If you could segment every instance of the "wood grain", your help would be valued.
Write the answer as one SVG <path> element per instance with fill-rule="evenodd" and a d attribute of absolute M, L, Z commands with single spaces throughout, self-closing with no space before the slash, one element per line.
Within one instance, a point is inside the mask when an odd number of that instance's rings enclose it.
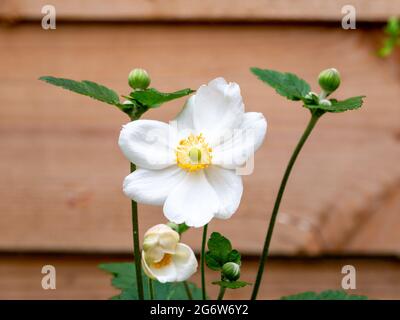
<path fill-rule="evenodd" d="M 321 0 L 298 0 L 294 2 L 290 0 L 220 0 L 216 1 L 210 0 L 197 1 L 193 0 L 116 0 L 112 1 L 104 0 L 54 0 L 50 3 L 56 8 L 58 20 L 89 21 L 178 21 L 262 21 L 269 20 L 304 21 L 335 21 L 340 28 L 342 17 L 346 14 L 342 12 L 342 8 L 350 3 L 346 0 L 325 1 Z M 355 8 L 357 21 L 385 21 L 391 16 L 400 15 L 400 0 L 352 0 L 350 4 Z M 49 4 L 47 0 L 3 0 L 0 4 L 0 18 L 7 21 L 30 20 L 41 20 L 44 15 L 41 11 L 42 7 Z"/>
<path fill-rule="evenodd" d="M 295 72 L 309 81 L 316 91 L 316 77 L 321 69 L 334 66 L 342 72 L 343 88 L 338 91 L 337 98 L 367 94 L 365 107 L 358 111 L 324 116 L 301 154 L 287 188 L 273 242 L 273 252 L 291 254 L 302 252 L 309 254 L 332 252 L 400 253 L 398 226 L 389 233 L 380 230 L 380 247 L 369 246 L 375 235 L 357 245 L 345 242 L 381 208 L 386 208 L 385 195 L 398 185 L 400 177 L 399 156 L 399 64 L 395 59 L 382 60 L 376 57 L 375 51 L 380 42 L 382 32 L 370 28 L 345 31 L 334 27 L 257 25 L 148 25 L 60 24 L 56 31 L 44 31 L 36 24 L 24 24 L 14 28 L 0 27 L 0 94 L 2 101 L 0 112 L 0 177 L 0 250 L 115 252 L 129 252 L 132 248 L 129 203 L 121 191 L 122 180 L 130 168 L 117 146 L 118 132 L 127 119 L 111 107 L 48 85 L 37 80 L 39 76 L 50 75 L 98 81 L 124 94 L 129 92 L 126 80 L 129 69 L 139 66 L 149 69 L 154 86 L 162 90 L 174 90 L 189 86 L 195 88 L 220 75 L 240 84 L 247 111 L 262 111 L 268 120 L 269 129 L 265 143 L 256 155 L 254 175 L 244 177 L 245 191 L 239 210 L 230 221 L 213 221 L 210 228 L 221 232 L 232 238 L 234 246 L 248 254 L 259 254 L 273 202 L 286 162 L 308 119 L 307 111 L 281 97 L 250 74 L 248 67 L 255 66 Z M 165 221 L 160 207 L 140 206 L 141 232 L 150 226 Z M 148 113 L 146 117 L 168 121 L 176 115 L 182 104 L 181 100 Z M 194 230 L 188 234 L 186 242 L 198 249 L 200 230 Z M 398 207 L 388 208 L 394 211 L 382 218 L 389 224 Z"/>
<path fill-rule="evenodd" d="M 0 260 L 0 299 L 107 299 L 114 295 L 119 294 L 117 290 L 111 287 L 110 282 L 111 276 L 97 269 L 97 264 L 114 261 L 129 261 L 127 257 L 97 256 L 79 256 L 29 255 L 1 255 Z M 341 271 L 344 265 L 351 264 L 356 268 L 356 290 L 348 290 L 349 294 L 362 294 L 374 299 L 400 299 L 400 268 L 399 261 L 387 259 L 365 259 L 343 258 L 322 260 L 310 259 L 271 259 L 267 267 L 263 284 L 260 289 L 259 299 L 278 299 L 283 296 L 308 291 L 321 291 L 329 289 L 341 289 L 341 283 L 343 275 Z M 52 264 L 56 269 L 56 290 L 43 290 L 41 286 L 42 275 L 41 270 L 43 265 Z M 252 259 L 244 259 L 241 271 L 241 278 L 252 283 L 257 269 L 257 261 Z M 227 290 L 225 299 L 249 299 L 251 288 L 246 288 L 235 290 Z M 218 274 L 207 269 L 206 280 L 209 282 L 218 279 Z M 217 294 L 217 287 L 209 284 L 208 291 L 210 297 L 215 298 Z M 199 284 L 200 280 L 198 272 L 191 280 Z"/>

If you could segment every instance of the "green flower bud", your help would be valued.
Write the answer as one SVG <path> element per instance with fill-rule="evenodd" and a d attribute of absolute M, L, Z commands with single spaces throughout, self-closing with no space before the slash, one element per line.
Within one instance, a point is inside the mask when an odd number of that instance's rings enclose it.
<path fill-rule="evenodd" d="M 330 68 L 325 70 L 320 73 L 318 80 L 320 87 L 328 94 L 329 94 L 336 90 L 339 86 L 341 81 L 339 72 L 334 68 Z"/>
<path fill-rule="evenodd" d="M 328 99 L 322 99 L 319 103 L 319 105 L 324 107 L 328 107 L 332 106 L 331 100 L 330 102 Z"/>
<path fill-rule="evenodd" d="M 143 69 L 137 68 L 138 69 L 133 69 L 130 73 L 128 77 L 128 82 L 131 88 L 135 89 L 139 89 L 143 90 L 147 88 L 150 84 L 151 80 L 147 72 Z"/>
<path fill-rule="evenodd" d="M 319 103 L 319 99 L 318 95 L 314 92 L 310 92 L 304 97 L 305 103 L 310 104 L 318 105 Z"/>
<path fill-rule="evenodd" d="M 240 267 L 237 263 L 231 262 L 227 262 L 229 263 L 225 263 L 222 268 L 222 274 L 224 278 L 230 281 L 235 281 L 239 279 L 240 275 Z"/>

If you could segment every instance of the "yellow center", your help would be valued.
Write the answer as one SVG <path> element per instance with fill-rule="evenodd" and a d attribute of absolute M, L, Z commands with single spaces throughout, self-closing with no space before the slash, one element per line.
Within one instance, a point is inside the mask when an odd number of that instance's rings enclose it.
<path fill-rule="evenodd" d="M 188 138 L 181 140 L 179 144 L 176 149 L 177 163 L 178 166 L 187 171 L 192 172 L 208 167 L 211 163 L 212 155 L 211 156 L 212 149 L 208 145 L 205 140 L 202 134 L 196 135 L 191 134 Z"/>
<path fill-rule="evenodd" d="M 163 255 L 163 258 L 158 262 L 154 262 L 152 263 L 152 267 L 159 269 L 168 265 L 172 262 L 172 255 L 167 253 Z"/>

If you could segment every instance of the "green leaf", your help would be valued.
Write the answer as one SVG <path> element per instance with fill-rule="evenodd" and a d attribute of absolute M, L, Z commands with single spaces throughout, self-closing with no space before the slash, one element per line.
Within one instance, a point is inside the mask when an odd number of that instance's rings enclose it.
<path fill-rule="evenodd" d="M 358 295 L 347 294 L 345 291 L 341 290 L 327 290 L 320 293 L 312 292 L 305 292 L 293 295 L 285 296 L 280 299 L 282 300 L 365 300 L 369 299 L 366 296 Z"/>
<path fill-rule="evenodd" d="M 166 102 L 186 96 L 194 92 L 194 91 L 188 88 L 170 93 L 166 93 L 160 92 L 152 87 L 148 89 L 135 91 L 130 94 L 131 99 L 137 101 L 141 104 L 150 108 L 155 108 Z"/>
<path fill-rule="evenodd" d="M 223 264 L 218 256 L 214 255 L 212 252 L 208 251 L 207 253 L 206 251 L 205 257 L 206 265 L 211 269 L 215 271 L 218 271 L 222 269 Z"/>
<path fill-rule="evenodd" d="M 228 261 L 226 262 L 232 262 L 236 263 L 240 265 L 241 263 L 241 254 L 236 250 L 232 250 L 229 254 L 227 259 Z"/>
<path fill-rule="evenodd" d="M 366 96 L 358 96 L 350 98 L 342 101 L 331 100 L 332 104 L 331 109 L 332 107 L 332 112 L 344 112 L 344 111 L 357 109 L 361 107 L 363 103 L 363 98 Z"/>
<path fill-rule="evenodd" d="M 97 100 L 116 106 L 121 107 L 120 101 L 117 93 L 114 91 L 102 85 L 89 81 L 85 80 L 81 82 L 63 78 L 58 78 L 50 76 L 43 76 L 38 79 L 48 83 L 74 92 L 80 94 L 85 95 Z"/>
<path fill-rule="evenodd" d="M 243 281 L 215 281 L 211 284 L 218 285 L 225 288 L 236 289 L 244 287 L 248 285 L 252 285 L 250 283 Z"/>
<path fill-rule="evenodd" d="M 251 68 L 252 73 L 256 75 L 259 79 L 266 83 L 276 90 L 277 93 L 289 99 L 294 101 L 301 100 L 311 91 L 310 85 L 306 81 L 291 73 L 282 73 L 277 71 L 266 69 L 255 68 Z"/>
<path fill-rule="evenodd" d="M 331 105 L 329 106 L 325 106 L 320 104 L 318 105 L 305 105 L 306 108 L 313 110 L 319 109 L 325 111 L 325 112 L 338 113 L 346 111 L 351 110 L 357 109 L 361 107 L 363 103 L 363 98 L 366 96 L 357 96 L 355 97 L 349 98 L 345 100 L 339 101 L 334 99 L 330 99 Z"/>
<path fill-rule="evenodd" d="M 387 26 L 385 28 L 385 32 L 388 36 L 384 41 L 382 48 L 379 49 L 378 54 L 379 56 L 384 57 L 385 57 L 391 54 L 395 48 L 395 47 L 400 45 L 400 21 L 397 17 L 393 17 L 388 20 Z"/>
<path fill-rule="evenodd" d="M 217 232 L 213 232 L 210 237 L 207 244 L 208 246 L 209 251 L 211 252 L 214 257 L 219 257 L 220 261 L 224 263 L 227 262 L 228 256 L 232 250 L 232 247 L 230 241 L 219 233 Z"/>
<path fill-rule="evenodd" d="M 114 300 L 138 300 L 137 291 L 135 267 L 134 263 L 125 262 L 123 263 L 110 263 L 100 264 L 99 268 L 113 275 L 112 282 L 111 282 L 114 287 L 121 290 L 120 294 L 111 298 Z M 182 282 L 172 283 L 167 283 L 163 284 L 157 281 L 153 280 L 153 285 L 155 293 L 155 299 L 160 300 L 187 300 L 188 298 L 185 287 Z M 202 299 L 202 291 L 194 284 L 189 282 L 189 287 L 193 295 L 193 299 L 198 300 Z M 147 276 L 142 275 L 144 287 L 145 298 L 150 298 Z"/>
<path fill-rule="evenodd" d="M 236 250 L 232 250 L 232 246 L 230 241 L 219 233 L 217 232 L 213 232 L 210 237 L 207 243 L 209 251 L 206 252 L 205 259 L 207 266 L 211 269 L 215 271 L 222 270 L 223 265 L 228 262 L 234 262 L 240 265 L 241 263 L 241 257 L 240 253 Z"/>

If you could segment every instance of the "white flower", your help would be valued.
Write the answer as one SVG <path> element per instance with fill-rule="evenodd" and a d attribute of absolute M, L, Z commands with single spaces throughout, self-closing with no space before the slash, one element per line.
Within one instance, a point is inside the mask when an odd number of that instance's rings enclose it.
<path fill-rule="evenodd" d="M 197 227 L 205 226 L 213 217 L 224 219 L 230 218 L 238 208 L 243 190 L 242 180 L 235 169 L 242 167 L 260 146 L 266 133 L 267 123 L 262 113 L 251 112 L 245 113 L 239 86 L 235 83 L 228 83 L 222 78 L 218 78 L 205 85 L 201 86 L 195 94 L 189 98 L 183 109 L 171 124 L 150 120 L 139 120 L 128 123 L 121 131 L 119 144 L 125 156 L 133 163 L 137 165 L 137 170 L 126 177 L 123 186 L 124 193 L 132 199 L 140 203 L 156 205 L 163 205 L 164 215 L 171 221 L 178 224 L 185 222 L 188 226 Z"/>
<path fill-rule="evenodd" d="M 196 272 L 198 264 L 192 249 L 188 246 L 179 242 L 179 234 L 167 225 L 160 224 L 151 228 L 145 233 L 142 254 L 142 263 L 143 269 L 147 276 L 153 279 L 157 279 L 160 283 L 171 282 L 177 282 L 186 280 Z"/>

